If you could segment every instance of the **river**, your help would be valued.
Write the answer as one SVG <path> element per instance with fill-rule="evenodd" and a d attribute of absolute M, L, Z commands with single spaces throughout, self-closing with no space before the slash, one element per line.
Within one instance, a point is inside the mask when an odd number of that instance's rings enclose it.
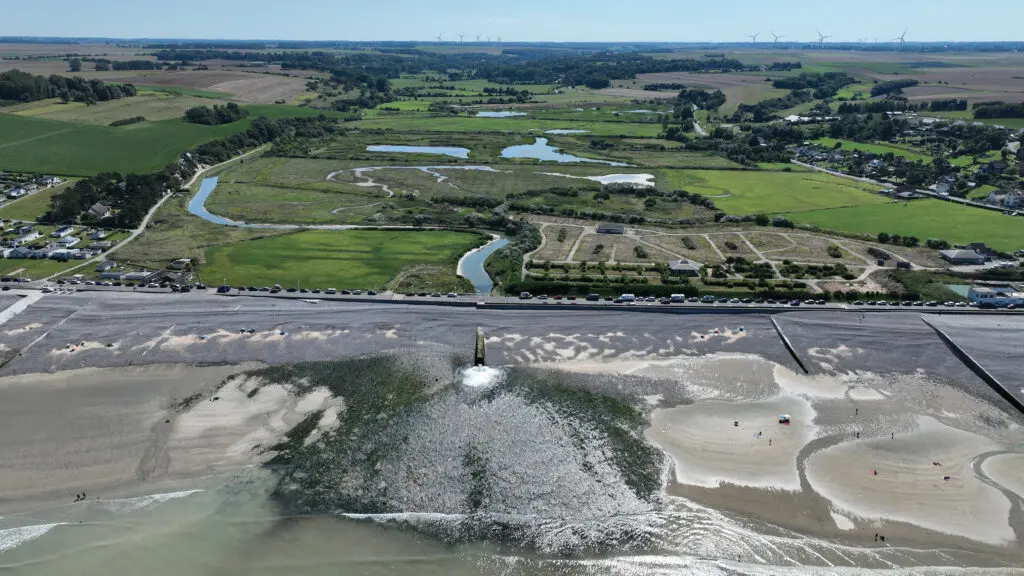
<path fill-rule="evenodd" d="M 218 184 L 218 177 L 211 177 L 203 180 L 199 191 L 190 201 L 187 208 L 190 213 L 214 224 L 242 228 L 297 230 L 307 229 L 344 231 L 365 228 L 361 226 L 349 225 L 315 225 L 303 226 L 292 224 L 256 224 L 236 221 L 210 213 L 204 205 Z M 508 244 L 507 240 L 497 239 L 481 248 L 477 248 L 466 253 L 459 262 L 458 273 L 472 283 L 478 294 L 489 294 L 493 288 L 493 282 L 484 268 L 484 262 L 492 253 Z"/>

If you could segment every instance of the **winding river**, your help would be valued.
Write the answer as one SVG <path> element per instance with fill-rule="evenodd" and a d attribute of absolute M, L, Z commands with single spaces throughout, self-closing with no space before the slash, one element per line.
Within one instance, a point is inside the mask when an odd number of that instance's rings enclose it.
<path fill-rule="evenodd" d="M 288 230 L 347 230 L 371 228 L 357 225 L 312 225 L 247 223 L 233 220 L 213 214 L 206 209 L 205 204 L 217 185 L 219 177 L 211 177 L 203 180 L 199 191 L 190 201 L 187 208 L 190 213 L 214 224 L 242 228 Z M 492 253 L 509 243 L 504 239 L 496 238 L 485 246 L 467 252 L 458 262 L 458 275 L 465 277 L 471 282 L 478 294 L 489 294 L 493 288 L 493 282 L 484 268 L 484 262 Z M 414 227 L 395 226 L 382 228 L 397 229 L 413 229 Z"/>

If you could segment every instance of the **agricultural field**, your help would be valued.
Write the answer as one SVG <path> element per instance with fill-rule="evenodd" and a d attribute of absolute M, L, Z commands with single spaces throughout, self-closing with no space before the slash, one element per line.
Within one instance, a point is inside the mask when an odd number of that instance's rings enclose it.
<path fill-rule="evenodd" d="M 484 243 L 485 238 L 477 234 L 436 231 L 407 231 L 352 230 L 348 231 L 307 231 L 209 248 L 201 273 L 211 281 L 235 284 L 298 286 L 325 289 L 329 287 L 369 289 L 383 289 L 405 269 L 427 265 L 446 268 L 451 272 L 451 285 L 459 282 L 454 276 L 456 262 L 466 252 Z"/>
<path fill-rule="evenodd" d="M 147 173 L 161 169 L 178 158 L 180 154 L 200 144 L 247 129 L 256 117 L 264 115 L 272 119 L 290 116 L 313 116 L 322 112 L 306 108 L 256 105 L 245 107 L 251 113 L 248 118 L 234 123 L 218 126 L 205 126 L 188 123 L 181 119 L 146 122 L 119 127 L 100 126 L 0 113 L 0 170 L 6 170 L 74 176 L 86 176 L 102 172 Z"/>
<path fill-rule="evenodd" d="M 888 203 L 826 210 L 792 212 L 785 215 L 796 223 L 817 226 L 823 229 L 874 236 L 882 232 L 916 236 L 923 241 L 930 238 L 942 239 L 952 243 L 983 242 L 997 249 L 1010 252 L 1024 248 L 1024 221 L 1001 213 L 932 199 L 912 201 L 908 207 L 902 203 Z"/>
<path fill-rule="evenodd" d="M 726 96 L 726 103 L 721 109 L 722 113 L 728 115 L 735 111 L 740 103 L 755 103 L 763 100 L 782 97 L 788 94 L 787 90 L 774 89 L 770 83 L 764 81 L 766 74 L 729 73 L 721 74 L 704 74 L 681 72 L 679 73 L 662 73 L 642 74 L 637 77 L 641 84 L 670 83 L 681 83 L 690 88 L 697 88 L 709 90 L 721 89 Z M 791 60 L 790 56 L 780 60 Z"/>
<path fill-rule="evenodd" d="M 63 103 L 56 99 L 38 101 L 16 107 L 1 109 L 5 112 L 25 116 L 52 120 L 108 126 L 111 122 L 141 116 L 145 117 L 147 121 L 156 121 L 181 118 L 188 109 L 198 106 L 224 105 L 225 101 L 196 96 L 176 94 L 162 91 L 143 90 L 134 97 L 102 102 L 89 106 L 80 102 Z"/>

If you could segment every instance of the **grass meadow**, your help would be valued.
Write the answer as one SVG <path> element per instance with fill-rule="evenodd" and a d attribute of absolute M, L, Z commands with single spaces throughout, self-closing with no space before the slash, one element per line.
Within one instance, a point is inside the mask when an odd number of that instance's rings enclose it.
<path fill-rule="evenodd" d="M 351 230 L 347 231 L 307 231 L 209 248 L 202 273 L 209 283 L 225 281 L 229 284 L 296 286 L 300 282 L 303 287 L 378 289 L 384 288 L 405 269 L 427 266 L 446 267 L 454 277 L 457 260 L 466 252 L 484 243 L 486 238 L 478 234 L 441 231 L 409 231 Z"/>
<path fill-rule="evenodd" d="M 889 203 L 827 210 L 792 212 L 786 215 L 796 223 L 813 225 L 824 229 L 847 233 L 860 233 L 874 236 L 881 232 L 915 236 L 923 241 L 930 238 L 942 239 L 952 243 L 983 242 L 997 249 L 1010 252 L 1024 248 L 1024 220 L 993 211 L 969 207 L 934 199 L 915 200 L 907 206 L 902 203 Z"/>

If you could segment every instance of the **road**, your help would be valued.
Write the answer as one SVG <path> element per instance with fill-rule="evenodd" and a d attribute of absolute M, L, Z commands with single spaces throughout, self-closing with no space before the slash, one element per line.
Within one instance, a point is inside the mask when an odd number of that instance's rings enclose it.
<path fill-rule="evenodd" d="M 170 299 L 200 302 L 215 300 L 233 299 L 241 304 L 257 301 L 287 301 L 311 304 L 396 304 L 439 307 L 514 308 L 526 309 L 577 310 L 661 311 L 670 313 L 689 312 L 707 313 L 716 311 L 738 313 L 762 312 L 773 313 L 792 311 L 905 312 L 911 311 L 935 313 L 978 314 L 1024 314 L 1024 310 L 980 310 L 975 308 L 939 305 L 931 307 L 919 306 L 853 304 L 841 302 L 792 306 L 787 299 L 775 304 L 732 302 L 697 303 L 689 301 L 670 305 L 638 298 L 635 303 L 616 303 L 610 300 L 588 301 L 581 297 L 575 300 L 537 297 L 527 300 L 512 296 L 475 295 L 471 294 L 411 296 L 387 292 L 374 295 L 337 294 L 290 292 L 284 290 L 274 293 L 269 291 L 232 289 L 230 293 L 220 294 L 213 288 L 182 294 L 173 293 L 169 288 L 157 288 L 83 285 L 73 286 L 55 286 L 56 292 L 45 295 L 55 298 L 77 295 L 87 295 L 101 299 L 133 294 L 160 296 Z M 9 289 L 6 294 L 31 297 L 37 301 L 41 292 L 37 289 L 17 284 L 6 284 Z"/>
<path fill-rule="evenodd" d="M 151 220 L 156 213 L 168 199 L 174 196 L 174 192 L 168 192 L 149 210 L 138 227 L 131 232 L 129 237 L 112 247 L 107 251 L 81 263 L 69 269 L 64 270 L 40 280 L 44 282 L 49 281 L 57 277 L 68 275 L 77 270 L 87 266 L 96 264 L 108 259 L 115 252 L 132 241 L 143 233 Z M 264 151 L 268 145 L 264 145 L 244 154 L 218 164 L 204 168 L 196 172 L 193 176 L 184 186 L 190 188 L 201 177 L 210 171 L 247 157 Z"/>

